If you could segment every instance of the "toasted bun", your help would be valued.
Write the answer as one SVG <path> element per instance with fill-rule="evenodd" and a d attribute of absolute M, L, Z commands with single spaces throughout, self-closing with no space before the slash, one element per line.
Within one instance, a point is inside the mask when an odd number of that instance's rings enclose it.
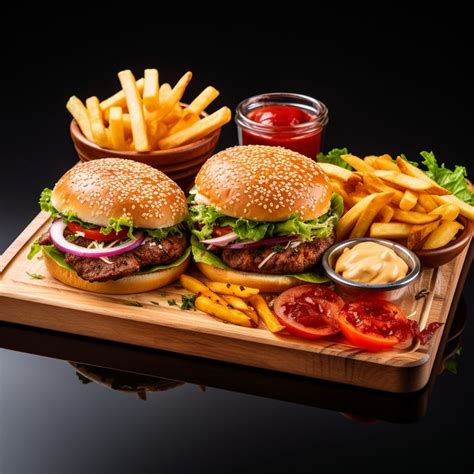
<path fill-rule="evenodd" d="M 213 156 L 203 165 L 196 178 L 197 191 L 204 201 L 214 206 L 224 214 L 233 217 L 261 221 L 284 221 L 294 214 L 298 214 L 304 221 L 316 218 L 323 214 L 329 209 L 332 190 L 329 179 L 314 160 L 293 151 L 280 147 L 249 145 L 251 146 L 237 146 L 226 149 Z"/>
<path fill-rule="evenodd" d="M 42 252 L 47 269 L 52 276 L 66 285 L 79 289 L 97 293 L 110 294 L 127 294 L 147 292 L 155 289 L 163 287 L 178 279 L 188 266 L 190 258 L 186 259 L 182 264 L 168 269 L 145 274 L 139 274 L 105 282 L 96 282 L 92 283 L 79 277 L 76 272 L 72 272 L 58 265 L 46 252 Z"/>
<path fill-rule="evenodd" d="M 187 202 L 184 194 L 177 184 L 160 171 L 147 165 L 130 160 L 111 158 L 107 158 L 81 163 L 70 170 L 57 182 L 52 193 L 51 200 L 54 207 L 62 213 L 73 213 L 83 221 L 100 226 L 106 226 L 110 218 L 128 217 L 133 220 L 134 228 L 162 228 L 181 223 L 187 217 Z"/>
<path fill-rule="evenodd" d="M 261 274 L 241 271 L 230 269 L 220 269 L 201 262 L 196 262 L 197 267 L 206 277 L 213 281 L 223 282 L 255 288 L 259 289 L 263 292 L 280 292 L 292 287 L 305 283 L 294 277 L 279 275 Z"/>

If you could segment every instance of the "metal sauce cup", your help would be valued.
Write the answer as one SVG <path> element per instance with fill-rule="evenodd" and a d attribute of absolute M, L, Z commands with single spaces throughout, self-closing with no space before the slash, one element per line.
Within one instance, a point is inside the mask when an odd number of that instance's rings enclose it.
<path fill-rule="evenodd" d="M 395 301 L 400 299 L 406 291 L 409 286 L 418 279 L 421 273 L 421 267 L 419 259 L 412 251 L 400 244 L 383 239 L 371 238 L 357 238 L 340 242 L 334 245 L 327 250 L 323 256 L 322 263 L 327 275 L 334 283 L 339 292 L 350 300 L 361 298 L 373 298 L 384 299 L 390 301 Z M 343 277 L 334 270 L 337 260 L 345 248 L 353 248 L 356 244 L 367 241 L 379 244 L 394 250 L 396 254 L 406 262 L 410 270 L 405 277 L 397 281 L 384 284 L 374 284 L 362 283 L 349 280 Z"/>

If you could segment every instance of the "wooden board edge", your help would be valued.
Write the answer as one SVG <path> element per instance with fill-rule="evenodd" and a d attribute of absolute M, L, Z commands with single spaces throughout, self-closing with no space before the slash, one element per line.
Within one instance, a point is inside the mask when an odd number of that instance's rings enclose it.
<path fill-rule="evenodd" d="M 41 211 L 23 230 L 11 244 L 7 248 L 0 257 L 0 276 L 10 263 L 28 242 L 31 238 L 47 221 L 51 217 L 48 213 Z"/>

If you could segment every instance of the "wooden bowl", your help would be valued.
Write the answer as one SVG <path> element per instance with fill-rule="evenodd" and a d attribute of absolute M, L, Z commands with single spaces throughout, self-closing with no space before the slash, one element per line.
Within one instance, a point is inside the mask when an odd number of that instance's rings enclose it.
<path fill-rule="evenodd" d="M 435 268 L 445 264 L 457 257 L 470 242 L 472 230 L 473 227 L 471 221 L 461 215 L 456 219 L 465 227 L 457 234 L 455 239 L 445 246 L 437 249 L 429 250 L 418 250 L 414 252 L 418 257 L 423 267 L 428 268 Z"/>
<path fill-rule="evenodd" d="M 159 150 L 148 152 L 124 151 L 114 150 L 101 147 L 87 139 L 82 133 L 76 121 L 73 119 L 70 126 L 70 133 L 76 150 L 81 161 L 87 161 L 104 158 L 120 158 L 132 160 L 147 164 L 162 171 L 184 189 L 194 178 L 204 162 L 213 155 L 216 146 L 220 135 L 220 129 L 197 141 L 183 146 L 167 150 Z"/>

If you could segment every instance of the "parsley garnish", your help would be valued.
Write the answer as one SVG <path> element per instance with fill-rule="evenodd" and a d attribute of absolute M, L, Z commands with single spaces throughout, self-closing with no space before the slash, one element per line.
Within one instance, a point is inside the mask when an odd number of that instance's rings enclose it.
<path fill-rule="evenodd" d="M 167 301 L 168 305 L 171 306 L 177 306 L 177 303 L 175 299 L 171 299 Z"/>
<path fill-rule="evenodd" d="M 41 280 L 45 278 L 43 275 L 35 273 L 25 272 L 31 277 L 29 278 Z"/>
<path fill-rule="evenodd" d="M 196 295 L 183 295 L 182 298 L 182 303 L 180 307 L 181 310 L 189 310 L 194 309 L 194 304 L 196 297 Z"/>
<path fill-rule="evenodd" d="M 139 307 L 143 307 L 143 304 L 137 301 L 126 301 L 125 304 L 131 306 Z"/>
<path fill-rule="evenodd" d="M 159 306 L 161 304 L 159 302 L 155 301 L 150 301 L 151 304 Z"/>

